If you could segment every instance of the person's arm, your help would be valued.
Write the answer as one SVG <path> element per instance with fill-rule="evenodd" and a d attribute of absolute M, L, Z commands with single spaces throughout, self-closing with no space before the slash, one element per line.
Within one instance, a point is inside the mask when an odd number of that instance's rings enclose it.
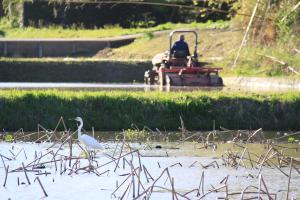
<path fill-rule="evenodd" d="M 173 54 L 177 47 L 176 44 L 178 42 L 175 42 L 172 47 L 171 50 L 170 54 Z"/>

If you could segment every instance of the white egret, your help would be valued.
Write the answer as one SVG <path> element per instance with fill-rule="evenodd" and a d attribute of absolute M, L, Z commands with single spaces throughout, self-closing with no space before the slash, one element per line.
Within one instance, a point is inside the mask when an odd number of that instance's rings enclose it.
<path fill-rule="evenodd" d="M 87 151 L 91 151 L 97 149 L 103 149 L 102 143 L 101 145 L 95 138 L 94 138 L 86 134 L 81 134 L 81 132 L 83 125 L 83 121 L 81 117 L 76 117 L 74 120 L 79 122 L 80 123 L 78 127 L 78 140 L 83 143 L 86 147 Z"/>

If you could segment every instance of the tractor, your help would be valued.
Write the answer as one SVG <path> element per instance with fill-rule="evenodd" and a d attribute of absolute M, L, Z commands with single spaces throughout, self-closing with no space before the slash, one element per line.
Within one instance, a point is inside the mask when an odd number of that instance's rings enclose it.
<path fill-rule="evenodd" d="M 198 35 L 196 31 L 188 30 L 179 30 L 175 31 L 172 31 L 169 36 L 169 43 L 170 47 L 168 52 L 157 54 L 152 60 L 153 67 L 152 70 L 147 70 L 144 75 L 144 79 L 146 84 L 150 85 L 171 86 L 223 86 L 223 81 L 219 74 L 222 68 L 207 67 L 202 63 L 198 61 L 197 47 L 198 43 Z M 171 51 L 173 42 L 173 38 L 175 34 L 186 34 L 186 33 L 194 35 L 195 40 L 194 51 L 191 56 L 187 56 L 182 52 L 178 51 L 171 54 Z"/>

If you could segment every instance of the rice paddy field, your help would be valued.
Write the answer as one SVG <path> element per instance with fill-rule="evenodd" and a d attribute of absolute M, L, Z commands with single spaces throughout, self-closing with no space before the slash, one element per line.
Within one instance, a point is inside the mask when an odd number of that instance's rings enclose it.
<path fill-rule="evenodd" d="M 131 128 L 133 124 L 141 129 L 148 127 L 152 129 L 169 130 L 177 131 L 180 124 L 180 116 L 184 122 L 188 130 L 210 130 L 214 127 L 223 127 L 234 130 L 243 129 L 249 129 L 251 130 L 261 128 L 268 130 L 279 131 L 300 130 L 299 119 L 300 113 L 300 95 L 296 92 L 262 92 L 258 93 L 237 91 L 193 91 L 189 92 L 181 91 L 168 92 L 150 91 L 107 91 L 35 90 L 0 90 L 0 127 L 11 132 L 22 128 L 26 131 L 34 131 L 39 123 L 46 127 L 53 127 L 58 119 L 62 116 L 67 119 L 76 116 L 80 116 L 88 121 L 85 125 L 88 131 L 93 127 L 97 130 L 101 130 L 112 131 L 116 130 L 120 131 L 124 129 Z"/>

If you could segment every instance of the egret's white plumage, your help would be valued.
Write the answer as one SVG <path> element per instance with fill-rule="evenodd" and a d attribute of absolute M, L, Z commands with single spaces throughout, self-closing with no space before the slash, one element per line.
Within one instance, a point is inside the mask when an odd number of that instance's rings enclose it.
<path fill-rule="evenodd" d="M 86 147 L 89 150 L 98 149 L 102 149 L 103 147 L 96 139 L 90 136 L 85 134 L 81 134 L 81 130 L 83 126 L 83 121 L 81 117 L 76 117 L 74 120 L 79 122 L 80 123 L 78 127 L 78 137 L 79 141 L 83 143 Z"/>

